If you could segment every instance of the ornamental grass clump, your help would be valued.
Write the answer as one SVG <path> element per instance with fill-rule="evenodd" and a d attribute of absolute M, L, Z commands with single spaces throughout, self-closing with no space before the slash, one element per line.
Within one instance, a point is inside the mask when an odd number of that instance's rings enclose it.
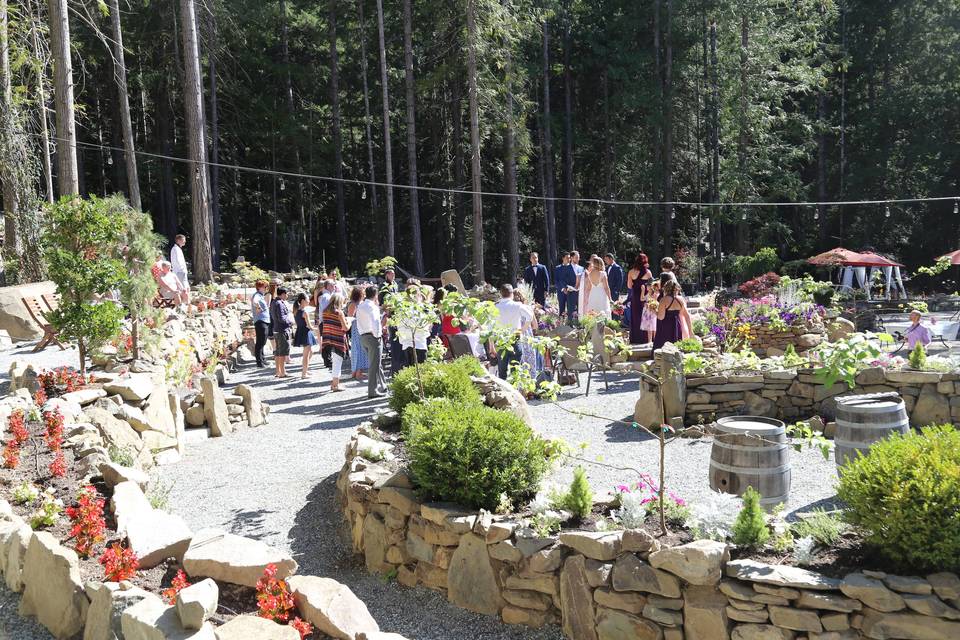
<path fill-rule="evenodd" d="M 762 545 L 770 538 L 770 532 L 767 526 L 764 512 L 760 505 L 760 494 L 749 486 L 742 496 L 743 506 L 733 526 L 732 539 L 735 544 L 750 547 L 757 547 Z"/>
<path fill-rule="evenodd" d="M 423 398 L 443 398 L 467 404 L 482 404 L 482 397 L 471 380 L 471 376 L 482 376 L 485 372 L 479 361 L 471 356 L 464 356 L 450 362 L 427 362 L 419 366 L 419 379 L 416 367 L 406 367 L 396 374 L 391 383 L 390 407 L 402 414 L 409 404 L 421 401 L 421 381 L 423 392 Z"/>
<path fill-rule="evenodd" d="M 928 571 L 957 571 L 960 567 L 960 433 L 952 424 L 925 428 L 919 433 L 895 434 L 873 445 L 868 455 L 846 463 L 840 478 L 837 494 L 847 505 L 844 519 L 865 531 L 867 542 L 875 545 L 897 570 Z"/>
<path fill-rule="evenodd" d="M 410 405 L 402 417 L 411 470 L 424 499 L 454 502 L 469 508 L 495 510 L 503 496 L 514 504 L 524 503 L 535 494 L 541 479 L 550 465 L 548 442 L 537 435 L 523 420 L 511 413 L 473 403 L 434 400 L 420 404 Z"/>

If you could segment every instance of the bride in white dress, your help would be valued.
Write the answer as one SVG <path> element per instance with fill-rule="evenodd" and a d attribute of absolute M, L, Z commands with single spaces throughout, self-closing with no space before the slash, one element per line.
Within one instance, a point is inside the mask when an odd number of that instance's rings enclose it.
<path fill-rule="evenodd" d="M 583 312 L 584 314 L 592 312 L 607 318 L 611 318 L 611 302 L 610 291 L 602 259 L 595 257 L 591 259 L 592 269 L 584 275 L 584 296 L 586 303 Z"/>

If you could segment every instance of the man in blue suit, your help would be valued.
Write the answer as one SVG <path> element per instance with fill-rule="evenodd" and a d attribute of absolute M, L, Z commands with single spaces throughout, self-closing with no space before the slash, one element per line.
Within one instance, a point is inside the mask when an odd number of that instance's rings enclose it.
<path fill-rule="evenodd" d="M 561 275 L 565 267 L 569 264 L 570 256 L 569 252 L 565 252 L 559 256 L 558 264 L 554 267 L 553 280 L 554 286 L 556 290 L 558 301 L 559 314 L 562 316 L 565 312 L 567 295 L 565 289 L 566 285 L 561 283 Z"/>
<path fill-rule="evenodd" d="M 613 253 L 607 253 L 604 259 L 606 266 L 606 273 L 612 302 L 618 301 L 624 284 L 624 273 L 623 269 L 616 261 Z"/>
<path fill-rule="evenodd" d="M 565 261 L 563 265 L 559 267 L 557 276 L 555 282 L 556 287 L 564 292 L 564 302 L 561 307 L 561 312 L 566 311 L 567 323 L 572 326 L 577 317 L 578 307 L 578 293 L 577 289 L 578 279 L 578 267 L 574 261 L 574 256 L 575 252 L 571 252 Z"/>
<path fill-rule="evenodd" d="M 545 306 L 545 299 L 546 293 L 550 286 L 550 281 L 549 274 L 546 267 L 539 263 L 539 258 L 537 252 L 532 252 L 529 257 L 530 265 L 525 268 L 524 273 L 524 280 L 533 287 L 533 300 L 541 306 Z"/>

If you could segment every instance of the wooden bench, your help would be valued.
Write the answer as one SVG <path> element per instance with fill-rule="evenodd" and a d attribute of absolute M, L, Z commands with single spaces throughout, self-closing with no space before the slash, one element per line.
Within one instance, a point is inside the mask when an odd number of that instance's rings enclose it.
<path fill-rule="evenodd" d="M 38 343 L 33 350 L 34 353 L 42 350 L 48 346 L 51 342 L 59 346 L 61 350 L 66 350 L 65 346 L 57 337 L 57 332 L 47 319 L 46 315 L 39 302 L 35 297 L 23 297 L 22 301 L 36 324 L 44 332 L 44 336 Z"/>

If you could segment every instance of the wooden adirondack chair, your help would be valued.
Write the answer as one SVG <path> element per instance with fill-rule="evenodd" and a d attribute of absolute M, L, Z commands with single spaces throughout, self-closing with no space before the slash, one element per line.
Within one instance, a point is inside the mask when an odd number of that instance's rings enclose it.
<path fill-rule="evenodd" d="M 41 297 L 42 300 L 48 309 L 52 312 L 57 310 L 59 306 L 59 302 L 60 298 L 58 294 L 42 294 Z"/>
<path fill-rule="evenodd" d="M 42 350 L 52 343 L 56 344 L 61 350 L 65 350 L 66 346 L 57 338 L 56 331 L 46 318 L 46 315 L 38 300 L 34 297 L 23 297 L 22 301 L 33 319 L 39 328 L 43 330 L 44 336 L 38 343 L 33 350 L 34 353 Z M 51 303 L 47 302 L 48 306 Z"/>

